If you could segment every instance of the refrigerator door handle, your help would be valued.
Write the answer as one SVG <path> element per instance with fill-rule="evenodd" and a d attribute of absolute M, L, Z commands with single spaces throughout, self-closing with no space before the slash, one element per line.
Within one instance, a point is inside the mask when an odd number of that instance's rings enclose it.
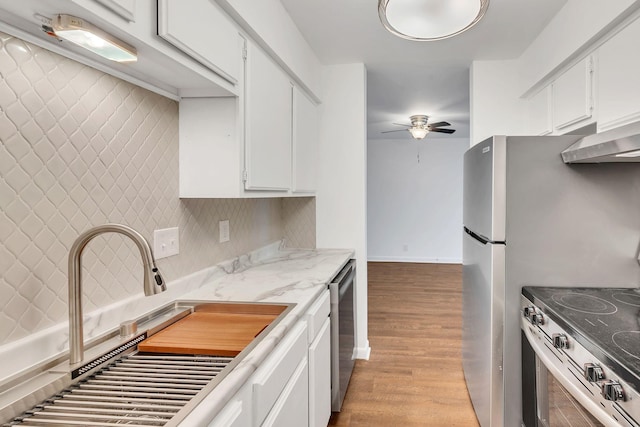
<path fill-rule="evenodd" d="M 489 240 L 482 236 L 472 231 L 466 227 L 464 227 L 464 231 L 468 234 L 473 238 L 478 241 L 484 245 L 485 245 L 490 242 L 489 241 Z"/>
<path fill-rule="evenodd" d="M 494 241 L 490 240 L 483 236 L 472 231 L 465 226 L 464 231 L 477 241 L 484 245 L 489 244 L 505 244 L 505 242 L 503 241 Z"/>

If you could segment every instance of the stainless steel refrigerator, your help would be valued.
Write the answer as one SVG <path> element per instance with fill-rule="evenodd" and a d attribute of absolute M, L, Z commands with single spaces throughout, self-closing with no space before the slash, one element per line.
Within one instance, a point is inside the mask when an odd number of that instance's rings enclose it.
<path fill-rule="evenodd" d="M 519 296 L 523 285 L 572 286 L 637 286 L 640 282 L 640 269 L 635 259 L 640 239 L 640 164 L 599 164 L 567 165 L 562 162 L 560 152 L 581 138 L 576 136 L 536 137 L 514 137 L 496 136 L 471 147 L 464 155 L 463 248 L 463 366 L 468 390 L 481 427 L 521 427 L 521 348 L 519 318 Z"/>

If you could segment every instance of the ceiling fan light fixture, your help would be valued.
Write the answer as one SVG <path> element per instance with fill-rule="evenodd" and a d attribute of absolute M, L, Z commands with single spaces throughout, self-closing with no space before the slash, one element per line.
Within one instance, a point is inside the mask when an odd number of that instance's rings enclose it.
<path fill-rule="evenodd" d="M 432 41 L 445 39 L 461 33 L 473 27 L 484 15 L 489 5 L 489 0 L 378 0 L 378 13 L 383 26 L 392 33 L 404 39 L 419 41 Z"/>
<path fill-rule="evenodd" d="M 412 127 L 408 129 L 414 139 L 419 140 L 424 139 L 429 132 L 429 130 L 428 129 L 421 127 Z"/>

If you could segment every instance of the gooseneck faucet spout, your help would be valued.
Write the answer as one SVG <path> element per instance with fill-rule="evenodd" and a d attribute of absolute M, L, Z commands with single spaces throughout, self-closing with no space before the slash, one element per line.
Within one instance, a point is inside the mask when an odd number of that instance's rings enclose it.
<path fill-rule="evenodd" d="M 130 227 L 119 224 L 104 224 L 90 229 L 81 234 L 75 241 L 70 250 L 68 261 L 69 307 L 69 339 L 70 361 L 71 365 L 81 362 L 84 354 L 82 304 L 82 275 L 81 256 L 86 245 L 95 237 L 101 234 L 113 232 L 126 236 L 133 240 L 140 252 L 144 269 L 144 293 L 148 296 L 162 292 L 166 290 L 166 286 L 160 273 L 156 266 L 152 251 L 146 239 L 139 233 Z"/>

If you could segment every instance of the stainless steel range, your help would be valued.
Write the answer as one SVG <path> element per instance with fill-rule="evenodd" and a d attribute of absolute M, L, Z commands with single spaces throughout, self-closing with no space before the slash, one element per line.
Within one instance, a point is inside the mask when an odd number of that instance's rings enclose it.
<path fill-rule="evenodd" d="M 577 288 L 523 287 L 521 305 L 523 396 L 523 419 L 525 427 L 544 426 L 640 426 L 640 289 L 618 288 Z"/>

